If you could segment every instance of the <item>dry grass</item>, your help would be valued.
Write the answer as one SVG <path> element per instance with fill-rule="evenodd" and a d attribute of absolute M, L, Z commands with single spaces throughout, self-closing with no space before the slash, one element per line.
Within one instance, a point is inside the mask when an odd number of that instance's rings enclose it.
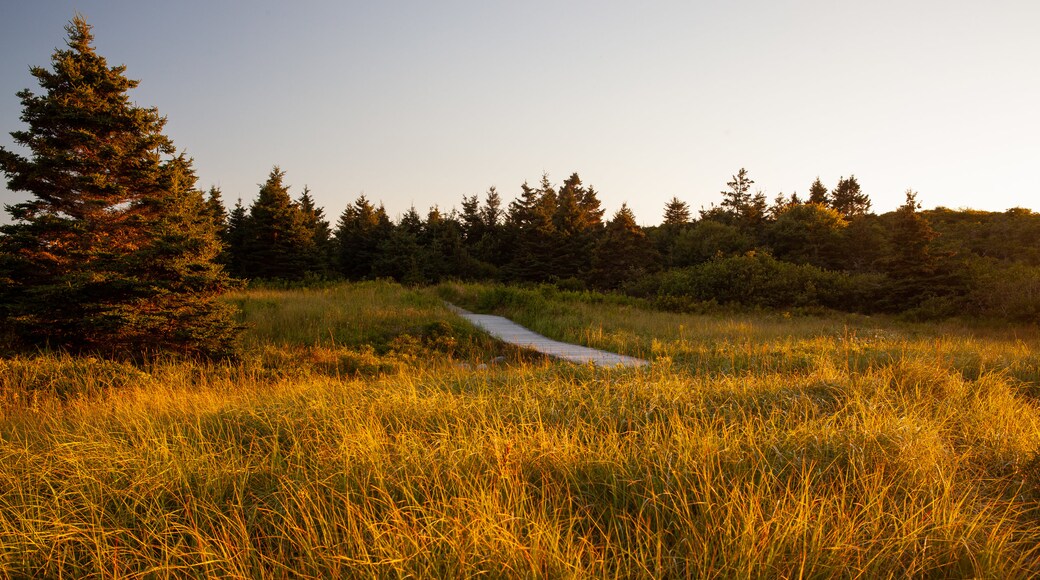
<path fill-rule="evenodd" d="M 243 361 L 220 365 L 167 360 L 136 366 L 55 355 L 0 359 L 0 577 L 111 577 L 223 576 L 236 577 L 678 576 L 759 577 L 831 576 L 1028 577 L 1040 574 L 1040 410 L 1036 404 L 1038 356 L 1035 340 L 993 331 L 982 337 L 963 328 L 931 329 L 860 320 L 682 316 L 645 311 L 632 304 L 549 300 L 523 313 L 522 300 L 512 306 L 519 318 L 551 317 L 559 336 L 654 359 L 651 369 L 606 371 L 529 359 L 483 338 L 442 308 L 433 294 L 373 283 L 306 291 L 250 291 L 237 296 L 247 329 Z M 463 369 L 501 354 L 509 363 L 482 370 Z M 476 287 L 459 287 L 457 296 L 482 291 Z"/>

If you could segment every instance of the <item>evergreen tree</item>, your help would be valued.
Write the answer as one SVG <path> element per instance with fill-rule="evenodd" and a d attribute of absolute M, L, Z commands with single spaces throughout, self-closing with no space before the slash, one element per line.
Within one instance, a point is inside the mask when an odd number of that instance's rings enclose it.
<path fill-rule="evenodd" d="M 507 268 L 507 275 L 510 279 L 525 281 L 544 281 L 549 279 L 555 260 L 555 235 L 553 217 L 555 213 L 556 199 L 555 191 L 548 183 L 548 176 L 543 176 L 541 188 L 537 189 L 531 188 L 526 182 L 521 186 L 522 190 L 521 196 L 510 203 L 507 224 L 507 236 L 514 250 Z"/>
<path fill-rule="evenodd" d="M 28 129 L 11 133 L 16 143 L 32 151 L 29 159 L 0 147 L 0 162 L 11 190 L 32 193 L 30 201 L 6 207 L 15 222 L 0 228 L 4 253 L 0 278 L 9 283 L 2 294 L 7 322 L 24 342 L 131 358 L 162 350 L 194 355 L 225 356 L 232 354 L 235 329 L 229 308 L 217 299 L 232 283 L 214 260 L 220 250 L 216 228 L 201 192 L 196 189 L 190 159 L 175 154 L 171 140 L 162 133 L 165 122 L 156 109 L 133 106 L 127 93 L 139 83 L 124 76 L 125 66 L 110 67 L 94 50 L 90 25 L 78 15 L 67 27 L 67 49 L 54 51 L 51 71 L 40 66 L 30 69 L 45 93 L 19 92 Z"/>
<path fill-rule="evenodd" d="M 799 204 L 796 192 L 788 199 L 782 192 L 777 194 L 773 202 L 766 211 L 766 216 L 768 220 L 773 222 L 790 207 Z"/>
<path fill-rule="evenodd" d="M 691 220 L 691 215 L 689 205 L 673 196 L 666 205 L 662 225 L 679 227 L 688 224 Z"/>
<path fill-rule="evenodd" d="M 747 170 L 742 167 L 727 185 L 728 189 L 721 192 L 724 198 L 717 210 L 713 208 L 707 212 L 702 211 L 702 219 L 714 219 L 723 223 L 739 226 L 748 232 L 758 233 L 765 219 L 767 210 L 767 204 L 765 196 L 760 192 L 752 194 L 749 189 L 754 183 L 747 174 Z"/>
<path fill-rule="evenodd" d="M 869 197 L 862 192 L 859 184 L 853 174 L 848 178 L 841 177 L 838 184 L 831 193 L 830 202 L 831 207 L 843 215 L 846 219 L 850 219 L 865 215 L 869 212 L 871 205 Z"/>
<path fill-rule="evenodd" d="M 393 226 L 382 206 L 376 207 L 362 194 L 353 204 L 344 209 L 337 223 L 335 242 L 337 257 L 337 270 L 348 279 L 362 279 L 373 275 L 374 264 L 379 260 L 383 242 L 391 236 Z"/>
<path fill-rule="evenodd" d="M 905 310 L 918 304 L 926 298 L 939 294 L 941 290 L 936 283 L 938 260 L 932 251 L 932 242 L 938 236 L 925 217 L 919 212 L 920 206 L 916 198 L 916 193 L 908 188 L 905 203 L 896 210 L 891 240 L 891 253 L 884 261 L 884 269 L 893 282 L 889 290 L 887 303 L 891 310 Z"/>
<path fill-rule="evenodd" d="M 390 277 L 404 284 L 418 284 L 424 282 L 423 263 L 426 258 L 426 251 L 421 244 L 424 223 L 413 205 L 390 231 L 387 237 L 379 243 L 378 252 L 372 267 L 373 273 L 380 277 Z"/>
<path fill-rule="evenodd" d="M 240 197 L 228 216 L 224 239 L 224 251 L 221 257 L 221 263 L 225 265 L 234 276 L 244 276 L 242 264 L 244 259 L 246 242 L 251 233 L 249 229 L 249 217 Z"/>
<path fill-rule="evenodd" d="M 226 236 L 228 224 L 228 215 L 222 201 L 221 190 L 215 186 L 211 186 L 207 197 L 205 206 L 206 212 L 212 219 L 216 227 L 219 239 L 223 242 Z"/>
<path fill-rule="evenodd" d="M 603 212 L 595 193 L 591 188 L 584 188 L 578 174 L 574 172 L 563 184 L 556 195 L 556 206 L 553 215 L 554 250 L 549 273 L 550 277 L 558 279 L 577 278 L 585 278 L 589 270 L 593 250 L 597 241 Z"/>
<path fill-rule="evenodd" d="M 723 196 L 723 200 L 719 206 L 728 213 L 739 218 L 745 214 L 747 208 L 752 204 L 752 195 L 749 188 L 756 182 L 748 177 L 746 169 L 741 168 L 736 175 L 732 176 L 731 181 L 726 184 L 728 189 L 721 192 Z"/>
<path fill-rule="evenodd" d="M 682 232 L 690 227 L 691 217 L 689 205 L 673 196 L 674 197 L 666 203 L 663 221 L 661 227 L 657 229 L 653 238 L 658 251 L 661 256 L 666 267 L 673 267 L 675 247 Z"/>
<path fill-rule="evenodd" d="M 310 240 L 306 247 L 305 258 L 306 268 L 309 273 L 324 277 L 330 273 L 333 257 L 333 246 L 331 240 L 331 231 L 329 222 L 325 218 L 323 208 L 316 206 L 310 194 L 309 188 L 305 185 L 298 202 L 304 225 L 309 235 Z"/>
<path fill-rule="evenodd" d="M 485 195 L 485 201 L 480 210 L 480 218 L 484 231 L 482 236 L 472 251 L 473 257 L 481 262 L 497 267 L 503 266 L 506 262 L 507 255 L 504 250 L 503 227 L 504 213 L 501 207 L 501 198 L 496 189 L 493 185 Z"/>
<path fill-rule="evenodd" d="M 827 206 L 830 204 L 829 191 L 822 183 L 818 176 L 811 185 L 809 191 L 809 197 L 807 203 L 810 203 Z"/>
<path fill-rule="evenodd" d="M 245 240 L 242 263 L 243 275 L 250 278 L 298 280 L 305 276 L 310 265 L 312 234 L 307 228 L 306 219 L 298 204 L 291 199 L 288 186 L 283 183 L 285 173 L 276 165 L 270 173 L 267 181 L 262 185 L 257 198 L 250 208 L 247 230 L 249 234 Z"/>
<path fill-rule="evenodd" d="M 594 252 L 591 279 L 596 286 L 607 289 L 614 289 L 645 274 L 656 266 L 657 256 L 652 245 L 642 230 L 636 223 L 634 214 L 624 203 L 606 226 L 604 233 Z"/>
<path fill-rule="evenodd" d="M 474 194 L 468 197 L 464 196 L 462 202 L 461 222 L 463 229 L 463 235 L 466 245 L 471 248 L 475 247 L 485 233 L 485 227 L 480 210 L 480 201 L 478 196 Z"/>
<path fill-rule="evenodd" d="M 487 191 L 485 202 L 481 204 L 479 197 L 475 195 L 463 198 L 461 215 L 458 217 L 467 256 L 469 275 L 476 278 L 487 278 L 493 276 L 495 269 L 494 265 L 501 265 L 502 263 L 501 200 L 494 186 Z"/>
<path fill-rule="evenodd" d="M 434 282 L 451 277 L 457 278 L 470 277 L 469 266 L 471 266 L 471 259 L 464 246 L 462 226 L 454 212 L 445 215 L 435 206 L 429 210 L 420 239 L 424 249 L 423 274 L 425 280 Z"/>

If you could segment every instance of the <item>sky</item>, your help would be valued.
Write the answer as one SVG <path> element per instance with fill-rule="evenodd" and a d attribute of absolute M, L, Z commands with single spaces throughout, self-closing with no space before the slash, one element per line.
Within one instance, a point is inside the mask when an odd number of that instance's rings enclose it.
<path fill-rule="evenodd" d="M 97 52 L 141 82 L 130 98 L 140 106 L 156 107 L 168 120 L 165 133 L 194 159 L 201 189 L 220 186 L 226 203 L 251 202 L 274 165 L 283 169 L 296 197 L 306 185 L 332 222 L 359 194 L 384 203 L 391 216 L 418 209 L 459 207 L 461 199 L 495 186 L 507 202 L 519 195 L 522 182 L 537 183 L 544 172 L 557 185 L 575 171 L 598 191 L 608 217 L 626 202 L 643 225 L 660 224 L 665 203 L 675 195 L 696 210 L 719 202 L 726 183 L 742 167 L 771 201 L 778 193 L 805 195 L 817 175 L 829 187 L 854 174 L 878 213 L 895 209 L 913 188 L 923 206 L 1003 211 L 1014 206 L 1040 210 L 1040 32 L 1040 1 L 883 0 L 655 1 L 273 1 L 0 0 L 0 145 L 25 154 L 8 135 L 23 128 L 18 90 L 40 91 L 28 67 L 49 65 L 52 52 L 66 41 L 65 25 L 78 11 L 94 28 Z M 0 189 L 0 204 L 22 201 L 28 194 Z"/>

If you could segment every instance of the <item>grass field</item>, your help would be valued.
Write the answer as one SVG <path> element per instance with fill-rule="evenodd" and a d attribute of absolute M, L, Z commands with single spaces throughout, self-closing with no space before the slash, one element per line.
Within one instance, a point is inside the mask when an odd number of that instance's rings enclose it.
<path fill-rule="evenodd" d="M 0 577 L 450 577 L 484 575 L 495 577 L 876 577 L 895 576 L 1023 578 L 1040 575 L 1040 343 L 1035 329 L 911 325 L 874 319 L 735 314 L 682 315 L 650 311 L 631 299 L 467 284 L 411 291 L 389 283 L 368 283 L 307 290 L 248 290 L 231 298 L 242 308 L 244 356 L 236 363 L 202 364 L 160 359 L 141 366 L 48 354 L 0 359 Z M 446 311 L 441 296 L 473 309 L 506 315 L 555 338 L 652 359 L 646 370 L 608 370 L 554 363 L 492 342 Z M 478 368 L 501 355 L 506 361 Z"/>

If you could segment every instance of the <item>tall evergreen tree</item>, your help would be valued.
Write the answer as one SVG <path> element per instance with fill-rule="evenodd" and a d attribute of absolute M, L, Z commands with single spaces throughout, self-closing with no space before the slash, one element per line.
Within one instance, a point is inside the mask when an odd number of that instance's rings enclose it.
<path fill-rule="evenodd" d="M 205 209 L 207 213 L 213 221 L 217 229 L 218 237 L 223 241 L 226 235 L 228 216 L 227 211 L 222 200 L 221 190 L 215 186 L 211 186 L 206 199 Z"/>
<path fill-rule="evenodd" d="M 722 191 L 723 199 L 717 211 L 713 208 L 707 212 L 702 211 L 702 218 L 712 219 L 740 227 L 746 231 L 757 234 L 765 220 L 767 209 L 766 197 L 760 192 L 752 194 L 749 188 L 755 183 L 748 175 L 746 169 L 741 168 L 727 184 L 728 189 Z"/>
<path fill-rule="evenodd" d="M 462 198 L 462 213 L 458 216 L 470 269 L 476 270 L 473 274 L 477 277 L 488 277 L 495 267 L 503 263 L 502 249 L 502 221 L 501 199 L 495 187 L 491 186 L 486 195 L 485 201 L 482 205 L 477 195 Z"/>
<path fill-rule="evenodd" d="M 381 241 L 372 268 L 374 275 L 381 277 L 391 277 L 400 282 L 407 284 L 417 284 L 426 281 L 423 269 L 423 264 L 426 258 L 426 249 L 420 244 L 424 226 L 422 218 L 413 206 L 402 216 L 397 224 L 393 226 L 386 238 Z"/>
<path fill-rule="evenodd" d="M 309 188 L 305 185 L 298 201 L 298 205 L 303 218 L 303 222 L 311 240 L 306 247 L 306 255 L 305 259 L 307 271 L 313 274 L 325 277 L 331 272 L 333 257 L 332 235 L 329 222 L 325 218 L 323 208 L 317 206 L 310 194 Z"/>
<path fill-rule="evenodd" d="M 633 212 L 628 208 L 627 204 L 623 204 L 606 226 L 602 237 L 597 244 L 593 257 L 591 279 L 596 286 L 607 289 L 614 289 L 654 269 L 657 262 L 657 256 L 651 243 L 636 222 Z"/>
<path fill-rule="evenodd" d="M 512 279 L 526 281 L 543 281 L 549 279 L 552 272 L 555 258 L 555 232 L 553 220 L 556 206 L 556 196 L 547 176 L 543 176 L 541 187 L 537 190 L 524 183 L 520 197 L 510 203 L 506 232 L 514 251 L 507 268 L 507 276 Z"/>
<path fill-rule="evenodd" d="M 339 218 L 335 232 L 336 262 L 339 273 L 349 279 L 361 279 L 374 275 L 373 267 L 380 258 L 381 246 L 391 236 L 393 225 L 382 206 L 376 207 L 362 193 L 353 204 L 344 209 Z"/>
<path fill-rule="evenodd" d="M 920 205 L 916 197 L 917 193 L 907 189 L 905 203 L 896 210 L 891 240 L 891 253 L 883 262 L 884 271 L 892 279 L 892 284 L 888 291 L 888 307 L 893 310 L 904 310 L 912 307 L 929 297 L 943 293 L 943 284 L 937 284 L 938 257 L 932 252 L 932 242 L 938 235 L 919 211 Z"/>
<path fill-rule="evenodd" d="M 276 166 L 271 171 L 267 181 L 261 186 L 258 196 L 250 208 L 248 224 L 249 236 L 245 239 L 242 263 L 243 275 L 251 278 L 297 280 L 302 279 L 308 271 L 312 234 L 307 228 L 306 219 L 298 204 L 291 199 L 288 185 L 284 184 L 285 172 Z"/>
<path fill-rule="evenodd" d="M 243 263 L 245 253 L 246 241 L 251 234 L 248 214 L 240 197 L 232 210 L 228 215 L 227 226 L 224 237 L 224 251 L 221 257 L 221 263 L 225 265 L 234 276 L 244 276 Z"/>
<path fill-rule="evenodd" d="M 869 197 L 861 191 L 861 187 L 853 174 L 848 178 L 841 177 L 838 184 L 831 193 L 830 202 L 831 207 L 843 215 L 846 219 L 850 219 L 865 215 L 869 212 L 871 205 Z"/>
<path fill-rule="evenodd" d="M 598 236 L 602 212 L 593 191 L 590 199 L 577 173 L 573 173 L 561 186 L 556 196 L 556 206 L 553 215 L 554 248 L 549 275 L 558 279 L 577 278 L 584 278 L 590 267 L 592 252 Z"/>
<path fill-rule="evenodd" d="M 691 214 L 689 205 L 673 196 L 665 205 L 663 220 L 661 226 L 654 231 L 651 239 L 653 240 L 665 266 L 671 268 L 674 264 L 676 245 L 681 234 L 691 226 Z"/>
<path fill-rule="evenodd" d="M 475 247 L 484 234 L 485 228 L 480 211 L 480 201 L 478 196 L 474 194 L 471 196 L 464 196 L 461 204 L 462 210 L 460 218 L 463 229 L 463 234 L 464 240 L 468 247 Z"/>
<path fill-rule="evenodd" d="M 826 206 L 830 204 L 829 192 L 826 186 L 825 187 L 818 176 L 811 185 L 809 191 L 809 197 L 807 203 L 811 203 Z"/>
<path fill-rule="evenodd" d="M 691 215 L 689 205 L 673 196 L 673 198 L 666 203 L 662 225 L 679 227 L 688 224 L 691 220 Z"/>
<path fill-rule="evenodd" d="M 486 193 L 484 202 L 480 210 L 480 219 L 484 229 L 484 233 L 472 251 L 475 259 L 495 267 L 500 267 L 506 263 L 507 254 L 504 250 L 503 227 L 504 214 L 501 204 L 501 197 L 493 185 Z"/>
<path fill-rule="evenodd" d="M 728 189 L 721 192 L 723 196 L 723 200 L 720 205 L 724 210 L 738 217 L 743 215 L 752 201 L 752 195 L 749 188 L 755 183 L 747 174 L 746 169 L 741 168 L 736 175 L 732 176 L 731 181 L 726 184 Z"/>
<path fill-rule="evenodd" d="M 220 356 L 232 354 L 235 329 L 229 308 L 217 299 L 232 283 L 215 261 L 220 248 L 216 230 L 187 158 L 176 155 L 172 141 L 162 133 L 165 120 L 155 109 L 134 106 L 126 93 L 139 83 L 124 76 L 125 66 L 110 67 L 95 51 L 90 26 L 78 15 L 67 27 L 67 48 L 54 51 L 51 70 L 39 66 L 30 69 L 45 93 L 19 92 L 28 129 L 11 133 L 16 143 L 32 151 L 29 159 L 0 147 L 0 162 L 11 190 L 32 193 L 31 200 L 6 207 L 15 222 L 0 228 L 5 256 L 1 278 L 11 283 L 2 294 L 7 322 L 25 342 L 135 358 L 151 351 L 173 351 L 191 355 Z"/>

